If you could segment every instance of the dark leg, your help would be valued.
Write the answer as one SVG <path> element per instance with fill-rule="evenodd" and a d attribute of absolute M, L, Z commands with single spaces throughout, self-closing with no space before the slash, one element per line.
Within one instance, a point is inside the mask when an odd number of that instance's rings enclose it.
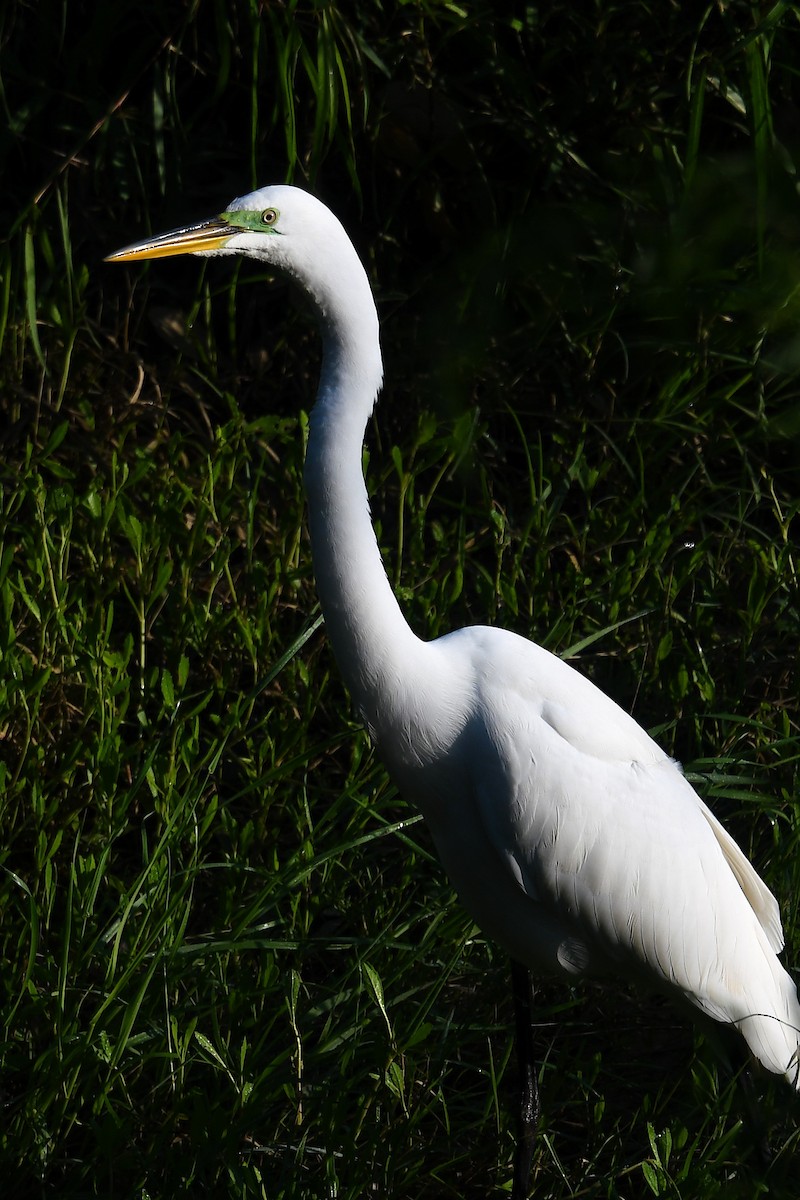
<path fill-rule="evenodd" d="M 762 1167 L 767 1169 L 772 1161 L 773 1155 L 769 1139 L 769 1132 L 766 1119 L 763 1098 L 759 1094 L 753 1075 L 752 1065 L 748 1060 L 740 1075 L 740 1081 L 742 1093 L 749 1118 L 750 1130 L 754 1140 L 754 1146 Z"/>
<path fill-rule="evenodd" d="M 511 967 L 516 1029 L 516 1043 L 520 1085 L 520 1099 L 518 1137 L 515 1158 L 512 1200 L 528 1200 L 530 1171 L 540 1110 L 536 1064 L 534 1058 L 532 1019 L 533 989 L 529 970 L 517 961 L 512 960 Z"/>
<path fill-rule="evenodd" d="M 753 1061 L 738 1031 L 732 1025 L 717 1025 L 713 1023 L 708 1037 L 718 1056 L 726 1066 L 726 1073 L 738 1079 L 739 1089 L 737 1104 L 745 1127 L 752 1137 L 752 1146 L 762 1168 L 768 1168 L 773 1157 L 769 1139 L 770 1121 L 769 1107 L 753 1072 Z"/>

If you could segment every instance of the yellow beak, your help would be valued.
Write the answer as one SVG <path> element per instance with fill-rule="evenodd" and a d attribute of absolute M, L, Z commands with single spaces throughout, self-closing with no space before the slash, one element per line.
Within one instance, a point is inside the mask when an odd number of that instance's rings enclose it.
<path fill-rule="evenodd" d="M 227 223 L 219 218 L 213 218 L 207 221 L 179 229 L 129 245 L 107 256 L 104 261 L 114 262 L 170 256 L 222 248 L 236 231 Z"/>

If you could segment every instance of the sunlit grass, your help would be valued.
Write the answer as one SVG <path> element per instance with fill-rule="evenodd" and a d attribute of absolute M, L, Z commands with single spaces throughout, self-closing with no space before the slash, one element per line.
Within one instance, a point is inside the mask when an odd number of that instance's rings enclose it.
<path fill-rule="evenodd" d="M 415 629 L 431 637 L 468 622 L 503 623 L 569 656 L 660 737 L 737 837 L 782 901 L 790 968 L 798 962 L 798 472 L 797 211 L 784 101 L 793 88 L 796 17 L 790 5 L 660 14 L 609 5 L 600 24 L 562 7 L 528 9 L 523 21 L 436 3 L 349 15 L 335 5 L 259 7 L 242 2 L 169 12 L 125 4 L 87 27 L 68 3 L 3 15 L 4 242 L 0 247 L 0 380 L 4 446 L 0 498 L 0 753 L 2 1004 L 0 1163 L 8 1196 L 472 1197 L 509 1190 L 515 1084 L 506 962 L 460 912 L 417 815 L 396 796 L 351 712 L 324 639 L 309 565 L 301 485 L 303 440 L 319 354 L 315 330 L 288 288 L 244 267 L 175 260 L 136 274 L 101 265 L 101 256 L 141 233 L 212 213 L 257 182 L 307 181 L 346 218 L 377 282 L 388 387 L 368 432 L 368 478 L 386 567 Z M 759 1120 L 719 1052 L 667 1005 L 625 991 L 537 987 L 543 1128 L 535 1166 L 538 1191 L 550 1197 L 795 1195 L 796 1108 L 781 1080 L 755 1079 L 774 1160 L 758 1155 Z"/>

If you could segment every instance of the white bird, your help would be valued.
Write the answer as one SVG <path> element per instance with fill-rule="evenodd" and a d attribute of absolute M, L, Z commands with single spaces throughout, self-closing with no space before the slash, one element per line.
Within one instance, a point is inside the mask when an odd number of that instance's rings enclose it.
<path fill-rule="evenodd" d="M 778 904 L 741 850 L 685 779 L 679 767 L 628 714 L 577 671 L 540 646 L 502 629 L 474 625 L 427 642 L 410 630 L 389 583 L 373 529 L 361 462 L 365 428 L 383 381 L 378 318 L 367 274 L 340 222 L 320 201 L 296 187 L 272 186 L 237 199 L 217 218 L 137 243 L 110 256 L 111 262 L 185 253 L 247 255 L 295 278 L 316 306 L 324 344 L 320 386 L 311 417 L 305 472 L 314 571 L 328 636 L 351 695 L 398 789 L 422 811 L 446 871 L 467 911 L 487 934 L 538 975 L 627 977 L 654 985 L 740 1031 L 756 1059 L 800 1088 L 800 1006 L 795 985 L 776 957 L 784 943 Z"/>

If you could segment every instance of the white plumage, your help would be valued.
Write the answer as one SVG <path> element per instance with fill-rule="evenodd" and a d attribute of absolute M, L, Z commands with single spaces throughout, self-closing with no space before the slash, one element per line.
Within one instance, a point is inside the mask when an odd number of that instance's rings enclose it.
<path fill-rule="evenodd" d="M 757 1060 L 798 1087 L 800 1006 L 795 985 L 776 957 L 784 941 L 777 902 L 743 854 L 668 757 L 635 721 L 578 672 L 531 642 L 498 628 L 471 627 L 427 643 L 410 631 L 388 582 L 373 531 L 361 467 L 364 430 L 383 379 L 376 312 L 367 276 L 342 226 L 324 205 L 301 190 L 277 185 L 236 200 L 220 218 L 137 244 L 110 257 L 116 260 L 189 252 L 246 254 L 271 264 L 298 280 L 316 303 L 324 341 L 323 375 L 312 417 L 305 472 L 314 567 L 327 630 L 345 681 L 398 787 L 424 813 L 440 857 L 465 907 L 484 931 L 537 973 L 630 977 L 663 987 L 718 1021 L 738 1027 Z"/>

